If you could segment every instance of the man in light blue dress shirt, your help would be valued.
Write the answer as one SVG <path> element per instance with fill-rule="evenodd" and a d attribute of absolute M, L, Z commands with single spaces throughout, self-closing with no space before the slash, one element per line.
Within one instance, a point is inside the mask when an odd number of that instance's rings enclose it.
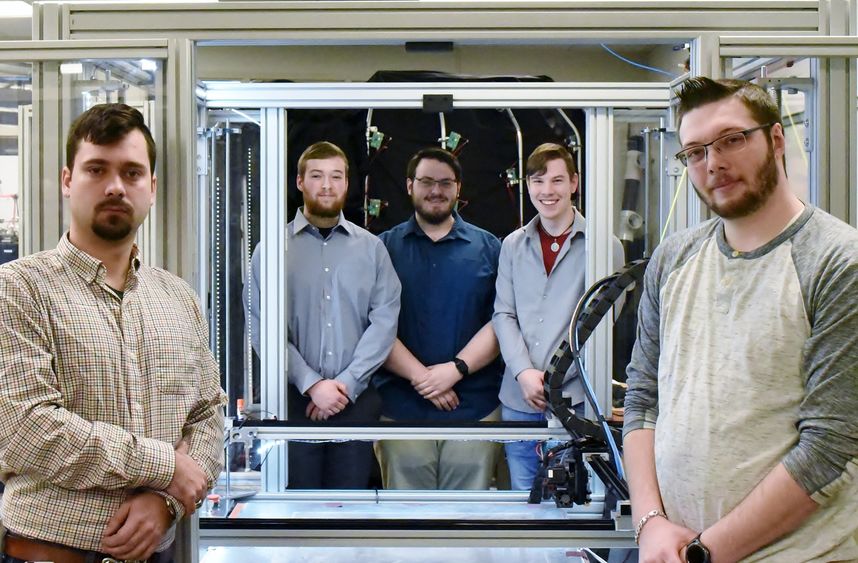
<path fill-rule="evenodd" d="M 578 176 L 574 159 L 564 147 L 550 142 L 537 147 L 528 159 L 526 166 L 528 192 L 538 215 L 525 226 L 511 233 L 504 241 L 501 249 L 492 322 L 506 366 L 500 392 L 503 421 L 544 421 L 547 406 L 543 392 L 544 375 L 553 354 L 567 333 L 572 314 L 585 289 L 586 269 L 585 218 L 574 206 L 572 199 L 578 188 Z M 512 489 L 530 489 L 539 467 L 538 443 L 531 441 L 505 443 Z M 584 395 L 581 381 L 569 380 L 564 383 L 564 394 L 570 397 L 580 414 Z M 623 248 L 615 238 L 613 257 L 615 268 L 623 264 Z"/>
<path fill-rule="evenodd" d="M 299 158 L 297 185 L 303 196 L 304 205 L 287 228 L 287 280 L 289 420 L 299 422 L 326 420 L 339 423 L 364 423 L 378 421 L 382 404 L 369 380 L 390 353 L 396 336 L 401 287 L 384 244 L 375 236 L 345 219 L 342 213 L 347 191 L 348 164 L 346 156 L 337 146 L 326 141 L 309 146 Z M 289 488 L 367 488 L 373 462 L 372 444 L 363 442 L 313 444 L 294 442 L 289 444 Z M 259 352 L 259 277 L 261 252 L 258 246 L 252 257 L 251 328 L 253 348 Z"/>

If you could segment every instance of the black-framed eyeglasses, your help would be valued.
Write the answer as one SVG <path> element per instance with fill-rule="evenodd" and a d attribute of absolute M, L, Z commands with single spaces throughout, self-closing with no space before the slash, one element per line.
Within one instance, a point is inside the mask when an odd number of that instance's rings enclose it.
<path fill-rule="evenodd" d="M 421 177 L 413 179 L 420 187 L 427 190 L 432 189 L 436 185 L 443 189 L 450 189 L 456 186 L 457 182 L 455 179 L 443 179 L 437 180 L 430 177 Z"/>
<path fill-rule="evenodd" d="M 696 145 L 686 148 L 676 153 L 675 157 L 679 160 L 686 166 L 698 164 L 706 159 L 708 155 L 708 148 L 711 147 L 721 154 L 729 154 L 738 152 L 744 149 L 747 145 L 747 137 L 755 131 L 772 127 L 776 122 L 766 124 L 744 130 L 723 135 L 706 144 Z"/>

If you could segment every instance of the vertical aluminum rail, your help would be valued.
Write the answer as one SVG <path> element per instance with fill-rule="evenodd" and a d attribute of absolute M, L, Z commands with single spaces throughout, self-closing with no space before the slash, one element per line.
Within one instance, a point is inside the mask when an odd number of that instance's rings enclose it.
<path fill-rule="evenodd" d="M 288 221 L 286 199 L 287 162 L 286 111 L 281 108 L 266 108 L 261 111 L 260 176 L 260 199 L 262 203 L 260 218 L 260 229 L 262 244 L 262 251 L 260 263 L 260 394 L 263 413 L 276 415 L 279 420 L 287 420 L 287 353 L 286 256 L 287 250 L 286 227 Z M 268 454 L 262 472 L 262 489 L 268 492 L 284 491 L 288 480 L 286 449 L 273 444 L 275 449 Z"/>
<path fill-rule="evenodd" d="M 516 131 L 517 159 L 519 182 L 519 221 L 518 226 L 522 227 L 524 223 L 524 171 L 523 138 L 521 128 L 513 112 L 510 108 L 506 108 L 505 110 Z"/>

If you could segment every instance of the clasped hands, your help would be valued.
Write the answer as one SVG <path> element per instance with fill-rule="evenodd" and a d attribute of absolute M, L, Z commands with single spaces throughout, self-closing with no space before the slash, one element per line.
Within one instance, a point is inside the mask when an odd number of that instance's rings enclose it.
<path fill-rule="evenodd" d="M 459 399 L 452 387 L 462 379 L 462 375 L 456 368 L 455 363 L 451 361 L 429 366 L 411 376 L 410 381 L 415 390 L 424 398 L 432 402 L 435 407 L 440 410 L 451 411 L 458 407 Z"/>
<path fill-rule="evenodd" d="M 322 379 L 311 386 L 307 392 L 311 399 L 307 406 L 305 413 L 306 417 L 313 421 L 326 420 L 342 411 L 349 403 L 348 390 L 345 384 L 335 379 Z"/>

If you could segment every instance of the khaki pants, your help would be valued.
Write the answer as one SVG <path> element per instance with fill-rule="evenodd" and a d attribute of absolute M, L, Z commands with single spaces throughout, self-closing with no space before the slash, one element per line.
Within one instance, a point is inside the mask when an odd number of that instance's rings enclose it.
<path fill-rule="evenodd" d="M 491 486 L 498 460 L 502 454 L 501 444 L 485 441 L 430 440 L 382 440 L 376 442 L 374 448 L 380 467 L 384 489 L 439 490 L 487 490 Z M 500 421 L 500 408 L 499 408 L 480 421 Z"/>

